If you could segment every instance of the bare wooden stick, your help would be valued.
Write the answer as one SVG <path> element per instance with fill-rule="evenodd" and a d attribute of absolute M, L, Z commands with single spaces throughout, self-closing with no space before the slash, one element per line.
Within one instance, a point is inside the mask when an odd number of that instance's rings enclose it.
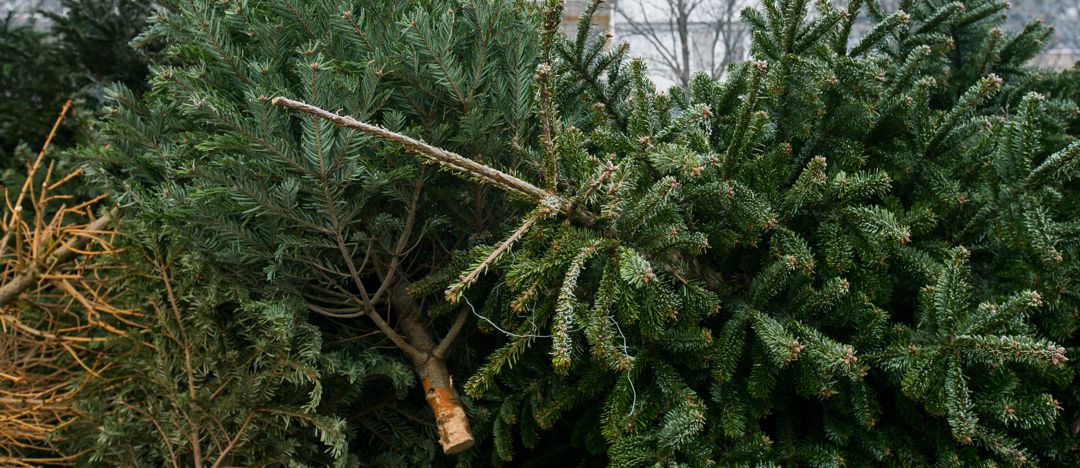
<path fill-rule="evenodd" d="M 271 102 L 275 105 L 295 110 L 330 121 L 339 126 L 356 129 L 383 140 L 400 144 L 407 150 L 418 154 L 431 162 L 459 172 L 549 206 L 565 213 L 569 211 L 570 205 L 559 196 L 512 175 L 454 153 L 402 134 L 391 131 L 380 126 L 364 123 L 350 116 L 342 116 L 305 103 L 282 97 L 275 97 Z"/>
<path fill-rule="evenodd" d="M 0 329 L 4 337 L 0 342 L 0 466 L 69 465 L 75 462 L 84 452 L 61 455 L 54 443 L 60 436 L 57 431 L 81 416 L 73 402 L 87 381 L 109 366 L 101 366 L 101 348 L 89 344 L 105 342 L 111 338 L 96 333 L 101 330 L 120 334 L 124 332 L 101 320 L 99 314 L 108 314 L 129 325 L 135 325 L 117 315 L 127 313 L 108 305 L 113 288 L 107 284 L 115 280 L 110 264 L 93 261 L 88 258 L 116 253 L 109 239 L 117 234 L 109 226 L 117 216 L 116 208 L 97 218 L 93 216 L 94 207 L 101 204 L 104 195 L 82 200 L 54 191 L 82 173 L 78 170 L 54 179 L 55 161 L 45 162 L 50 144 L 71 104 L 67 101 L 35 160 L 26 166 L 25 180 L 17 196 L 4 199 L 6 210 L 0 225 Z M 86 315 L 79 313 L 79 306 L 86 309 Z"/>
<path fill-rule="evenodd" d="M 436 346 L 430 329 L 424 323 L 422 313 L 415 301 L 408 295 L 406 282 L 403 280 L 396 283 L 388 297 L 400 316 L 399 324 L 404 333 L 417 348 L 423 350 L 425 354 L 413 359 L 413 366 L 423 385 L 425 396 L 431 408 L 439 434 L 439 441 L 445 454 L 460 453 L 472 447 L 475 442 L 466 412 L 455 388 L 445 360 L 435 355 Z"/>
<path fill-rule="evenodd" d="M 2 239 L 0 239 L 0 256 L 5 252 L 8 242 L 16 224 L 16 217 L 19 216 L 18 210 L 22 210 L 22 203 L 24 198 L 27 193 L 34 178 L 33 176 L 40 167 L 45 154 L 59 127 L 71 106 L 72 100 L 69 98 L 64 104 L 33 164 L 28 169 L 26 178 L 15 202 L 11 207 L 12 216 L 9 221 L 10 225 L 4 226 L 5 233 Z"/>

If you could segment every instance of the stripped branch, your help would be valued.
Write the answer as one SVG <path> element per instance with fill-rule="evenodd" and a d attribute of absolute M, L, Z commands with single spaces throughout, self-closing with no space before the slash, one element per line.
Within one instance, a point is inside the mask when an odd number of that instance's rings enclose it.
<path fill-rule="evenodd" d="M 115 209 L 91 223 L 84 229 L 79 232 L 74 232 L 70 241 L 64 242 L 47 260 L 40 262 L 34 262 L 21 274 L 16 276 L 0 287 L 0 307 L 5 306 L 20 294 L 37 283 L 44 267 L 52 265 L 65 264 L 81 253 L 81 252 L 93 238 L 88 234 L 97 234 L 106 233 L 105 228 L 111 223 L 116 212 Z"/>
<path fill-rule="evenodd" d="M 116 252 L 110 243 L 117 233 L 108 227 L 118 214 L 115 208 L 100 217 L 93 216 L 105 197 L 80 200 L 58 190 L 80 175 L 81 170 L 54 178 L 55 163 L 46 163 L 46 152 L 57 128 L 69 107 L 67 103 L 35 160 L 26 166 L 25 180 L 16 196 L 7 199 L 0 229 L 4 232 L 0 244 L 0 419 L 0 466 L 73 465 L 83 453 L 60 453 L 54 444 L 63 437 L 57 430 L 70 424 L 80 415 L 73 404 L 86 383 L 108 366 L 102 366 L 102 347 L 95 345 L 127 332 L 109 323 L 139 327 L 123 316 L 134 317 L 133 313 L 108 305 L 113 299 L 115 275 L 110 264 L 99 260 Z"/>
<path fill-rule="evenodd" d="M 560 197 L 512 175 L 454 153 L 402 134 L 391 131 L 382 127 L 361 122 L 352 117 L 339 115 L 305 103 L 277 96 L 271 101 L 275 105 L 292 109 L 333 122 L 339 126 L 355 129 L 384 140 L 402 145 L 406 150 L 416 153 L 430 162 L 480 180 L 510 192 L 516 193 L 528 199 L 547 205 L 553 205 L 562 212 L 569 213 L 570 205 Z"/>

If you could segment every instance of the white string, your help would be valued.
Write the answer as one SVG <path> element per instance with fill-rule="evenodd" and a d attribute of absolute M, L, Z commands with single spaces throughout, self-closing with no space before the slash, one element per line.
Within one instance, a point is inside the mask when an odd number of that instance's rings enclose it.
<path fill-rule="evenodd" d="M 508 336 L 519 338 L 552 338 L 552 335 L 537 335 L 533 334 L 527 335 L 520 335 L 504 330 L 488 318 L 478 313 L 473 306 L 466 295 L 463 294 L 462 296 L 474 315 L 488 323 L 497 330 Z M 534 324 L 533 331 L 537 330 Z"/>
<path fill-rule="evenodd" d="M 462 296 L 475 316 L 487 322 L 497 330 L 508 336 L 519 338 L 553 338 L 553 335 L 539 335 L 533 334 L 525 335 L 521 335 L 510 332 L 503 329 L 497 325 L 490 319 L 478 313 L 468 299 L 466 295 L 463 294 Z M 530 315 L 527 319 L 534 332 L 539 328 Z M 568 333 L 575 333 L 584 330 L 585 326 L 583 325 L 575 329 L 569 330 Z M 499 289 L 502 285 L 502 283 L 498 283 L 491 291 L 493 293 Z M 625 337 L 624 339 L 624 349 L 625 347 Z"/>
<path fill-rule="evenodd" d="M 630 376 L 631 372 L 632 371 L 628 370 L 626 376 L 631 388 L 633 398 L 630 410 L 626 418 L 632 417 L 635 412 L 636 408 L 637 395 L 635 386 Z M 617 329 L 619 332 L 623 342 L 623 354 L 628 356 L 628 350 L 626 338 L 618 322 L 612 317 L 608 316 L 607 318 L 611 320 L 611 322 L 615 324 Z"/>
<path fill-rule="evenodd" d="M 483 320 L 500 332 L 508 336 L 519 338 L 552 338 L 552 335 L 538 335 L 534 334 L 524 335 L 517 334 L 507 331 L 500 327 L 487 317 L 479 314 L 469 300 L 467 295 L 460 296 L 463 298 L 473 314 L 480 319 Z M 630 374 L 631 372 L 627 371 L 626 376 L 632 392 L 632 401 L 630 410 L 627 417 L 632 417 L 636 410 L 636 405 L 637 397 L 636 388 Z M 608 315 L 607 319 L 614 323 L 622 339 L 623 354 L 628 356 L 628 347 L 626 338 L 618 322 Z M 529 321 L 535 331 L 537 327 L 530 317 Z M 571 332 L 579 331 L 585 327 L 573 330 Z"/>

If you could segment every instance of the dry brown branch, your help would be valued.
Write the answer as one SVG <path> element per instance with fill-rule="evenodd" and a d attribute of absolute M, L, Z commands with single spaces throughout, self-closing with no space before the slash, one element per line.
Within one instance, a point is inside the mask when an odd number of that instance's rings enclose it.
<path fill-rule="evenodd" d="M 109 283 L 114 275 L 100 259 L 115 252 L 112 246 L 116 233 L 110 227 L 116 211 L 97 217 L 94 212 L 102 206 L 103 196 L 81 201 L 62 190 L 80 175 L 79 170 L 57 178 L 55 162 L 46 163 L 46 153 L 56 129 L 70 106 L 70 101 L 64 107 L 37 157 L 27 166 L 24 183 L 14 197 L 5 196 L 5 209 L 0 228 L 0 402 L 0 466 L 32 466 L 73 464 L 78 454 L 64 454 L 56 449 L 56 430 L 68 424 L 78 416 L 72 405 L 85 382 L 104 368 L 100 352 L 85 345 L 101 342 L 135 324 L 133 313 L 108 305 L 114 291 Z"/>

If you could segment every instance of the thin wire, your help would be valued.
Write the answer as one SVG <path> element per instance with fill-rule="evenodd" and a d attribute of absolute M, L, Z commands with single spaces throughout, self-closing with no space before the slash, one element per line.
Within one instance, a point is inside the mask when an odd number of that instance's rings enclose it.
<path fill-rule="evenodd" d="M 469 300 L 467 296 L 463 294 L 462 297 L 473 314 L 480 319 L 485 321 L 500 332 L 508 336 L 519 338 L 552 338 L 552 335 L 535 335 L 537 334 L 522 335 L 510 332 L 500 327 L 487 317 L 479 314 Z M 627 371 L 626 376 L 632 392 L 632 401 L 630 411 L 626 417 L 632 417 L 636 410 L 637 392 L 629 371 Z M 609 316 L 608 318 L 614 323 L 622 339 L 623 344 L 622 346 L 624 355 L 628 355 L 628 347 L 626 337 L 617 321 Z M 533 326 L 534 332 L 537 328 L 530 318 L 530 322 Z M 570 332 L 578 331 L 584 327 L 577 329 Z"/>
<path fill-rule="evenodd" d="M 474 315 L 488 323 L 497 330 L 508 336 L 519 338 L 552 338 L 552 335 L 534 335 L 536 334 L 522 335 L 517 334 L 504 330 L 488 318 L 478 313 L 469 300 L 467 296 L 463 294 L 462 297 Z M 536 330 L 535 324 L 533 330 Z"/>
<path fill-rule="evenodd" d="M 476 311 L 467 297 L 463 294 L 462 296 L 474 315 L 490 324 L 499 331 L 509 336 L 521 338 L 527 337 L 534 338 L 553 338 L 553 335 L 537 335 L 533 334 L 527 335 L 519 335 L 505 330 L 501 328 L 488 318 L 476 312 Z M 532 327 L 533 332 L 539 328 L 535 323 L 531 316 L 526 319 Z M 586 326 L 582 325 L 577 328 L 569 330 L 568 333 L 575 333 L 584 330 Z M 491 293 L 494 294 L 498 289 L 502 287 L 503 283 L 499 283 L 492 289 Z M 625 346 L 625 338 L 624 340 L 624 348 Z"/>
<path fill-rule="evenodd" d="M 637 395 L 635 386 L 630 376 L 632 370 L 628 370 L 626 376 L 631 388 L 633 398 L 630 410 L 626 418 L 632 417 L 635 412 L 636 408 Z M 612 323 L 614 323 L 622 338 L 624 355 L 628 355 L 628 350 L 626 338 L 618 322 L 612 317 L 608 316 Z"/>

